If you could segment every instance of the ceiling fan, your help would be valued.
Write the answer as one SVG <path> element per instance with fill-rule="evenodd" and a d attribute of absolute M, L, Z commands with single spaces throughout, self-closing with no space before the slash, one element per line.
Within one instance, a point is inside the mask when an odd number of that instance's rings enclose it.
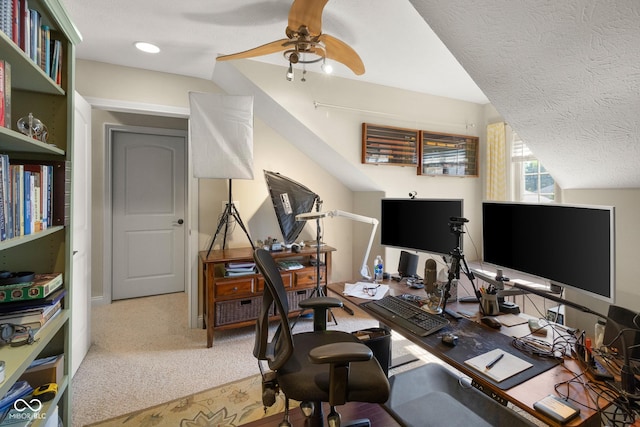
<path fill-rule="evenodd" d="M 275 53 L 281 51 L 289 63 L 289 72 L 292 76 L 291 64 L 305 64 L 323 61 L 323 66 L 326 58 L 332 59 L 345 65 L 357 75 L 362 75 L 365 71 L 364 65 L 358 54 L 349 45 L 334 37 L 321 32 L 323 8 L 329 0 L 294 0 L 289 12 L 288 25 L 285 31 L 287 38 L 268 43 L 255 48 L 233 54 L 218 56 L 216 60 L 221 61 L 255 57 Z"/>

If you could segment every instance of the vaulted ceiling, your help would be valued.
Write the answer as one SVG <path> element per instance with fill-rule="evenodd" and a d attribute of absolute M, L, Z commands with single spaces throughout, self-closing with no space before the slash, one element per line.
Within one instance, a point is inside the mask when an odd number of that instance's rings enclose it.
<path fill-rule="evenodd" d="M 335 73 L 339 76 L 482 104 L 489 102 L 532 148 L 563 188 L 640 187 L 640 143 L 640 53 L 640 2 L 633 0 L 491 0 L 329 0 L 323 16 L 323 30 L 351 45 L 362 57 L 366 70 L 363 76 L 354 76 L 347 68 L 337 64 Z M 283 37 L 291 0 L 193 0 L 186 2 L 171 0 L 111 0 L 107 1 L 62 0 L 84 38 L 76 53 L 79 58 L 209 79 L 213 76 L 216 56 L 248 49 Z M 132 43 L 139 40 L 153 42 L 162 48 L 161 54 L 153 56 L 136 51 Z M 276 64 L 286 64 L 280 53 L 257 59 Z"/>

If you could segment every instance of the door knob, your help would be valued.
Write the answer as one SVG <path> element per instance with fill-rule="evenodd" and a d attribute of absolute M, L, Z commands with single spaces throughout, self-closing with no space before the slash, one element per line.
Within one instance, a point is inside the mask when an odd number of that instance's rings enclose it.
<path fill-rule="evenodd" d="M 177 221 L 172 224 L 175 225 L 181 225 L 185 222 L 184 221 L 183 219 L 178 219 Z"/>

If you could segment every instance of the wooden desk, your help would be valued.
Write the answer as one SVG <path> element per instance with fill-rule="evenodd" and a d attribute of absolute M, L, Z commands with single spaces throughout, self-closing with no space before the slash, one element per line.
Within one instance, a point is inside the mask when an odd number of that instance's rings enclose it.
<path fill-rule="evenodd" d="M 258 273 L 232 277 L 225 276 L 225 265 L 231 262 L 253 262 L 253 249 L 248 248 L 231 248 L 222 250 L 204 251 L 199 252 L 199 286 L 202 291 L 204 326 L 207 330 L 207 347 L 213 347 L 214 331 L 254 325 L 260 311 L 265 279 Z M 303 266 L 301 269 L 282 271 L 281 275 L 286 288 L 291 317 L 299 313 L 298 302 L 311 296 L 317 285 L 317 267 L 311 264 L 317 256 L 317 248 L 307 247 L 298 252 L 287 250 L 272 252 L 272 256 L 276 261 L 293 260 L 299 261 Z M 320 270 L 320 285 L 325 286 L 331 278 L 331 255 L 335 248 L 325 245 L 320 248 L 321 265 Z"/>
<path fill-rule="evenodd" d="M 552 426 L 560 426 L 560 424 L 538 412 L 533 408 L 533 404 L 550 394 L 555 394 L 554 385 L 572 379 L 575 373 L 583 372 L 580 367 L 574 360 L 565 359 L 564 364 L 558 365 L 526 381 L 507 390 L 503 390 L 495 386 L 471 368 L 451 358 L 447 353 L 452 348 L 441 344 L 434 344 L 433 336 L 423 338 L 396 327 L 388 321 L 378 317 L 374 313 L 367 312 L 377 319 L 419 346 L 423 348 L 474 380 L 486 390 L 490 390 L 497 396 L 510 402 L 535 417 Z M 590 396 L 588 391 L 581 386 L 571 385 L 569 391 L 571 398 L 588 406 L 580 406 L 580 412 L 579 416 L 566 425 L 573 426 L 601 426 L 600 415 L 595 411 L 587 408 L 593 406 L 594 396 Z M 528 326 L 526 324 L 510 327 L 503 326 L 499 332 L 482 324 L 489 340 L 492 334 L 502 333 L 508 336 L 523 336 L 530 333 Z M 336 294 L 348 302 L 357 306 L 368 300 L 343 295 L 344 283 L 336 283 L 328 285 L 328 290 Z M 397 282 L 389 281 L 390 295 L 398 295 L 407 293 L 424 296 L 424 290 L 414 290 L 403 284 Z M 446 306 L 454 310 L 472 311 L 478 313 L 478 304 L 466 304 L 454 302 Z M 450 319 L 451 323 L 450 327 L 455 334 L 457 320 Z M 568 389 L 563 385 L 563 393 Z M 605 405 L 606 401 L 601 401 L 601 405 Z M 519 351 L 514 348 L 514 352 Z"/>

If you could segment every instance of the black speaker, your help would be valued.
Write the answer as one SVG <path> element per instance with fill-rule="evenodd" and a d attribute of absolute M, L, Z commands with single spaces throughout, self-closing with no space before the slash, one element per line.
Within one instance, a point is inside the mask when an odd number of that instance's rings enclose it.
<path fill-rule="evenodd" d="M 635 312 L 619 306 L 611 305 L 608 312 L 608 317 L 620 325 L 618 326 L 625 330 L 624 334 L 627 348 L 634 346 L 634 348 L 629 349 L 629 356 L 634 359 L 640 359 L 640 329 L 638 325 L 640 322 L 640 317 Z M 620 338 L 615 339 L 619 333 L 619 328 L 611 322 L 606 322 L 603 344 L 613 349 L 622 355 L 622 343 Z M 638 323 L 633 323 L 635 319 Z"/>
<path fill-rule="evenodd" d="M 418 255 L 409 253 L 405 251 L 401 251 L 398 269 L 398 272 L 401 277 L 415 277 L 417 274 L 417 267 L 419 258 Z"/>

